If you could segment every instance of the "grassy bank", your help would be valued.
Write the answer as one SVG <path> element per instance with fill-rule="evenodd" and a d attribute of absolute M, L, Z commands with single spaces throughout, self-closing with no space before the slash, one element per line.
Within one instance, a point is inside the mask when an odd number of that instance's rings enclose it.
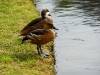
<path fill-rule="evenodd" d="M 15 39 L 13 38 L 12 37 L 20 32 L 20 30 L 32 20 L 39 16 L 39 13 L 33 5 L 32 1 L 30 0 L 0 0 L 0 75 L 55 75 L 53 63 L 53 59 L 51 55 L 49 58 L 44 58 L 37 55 L 36 45 L 26 44 L 20 44 L 21 42 L 22 37 L 16 37 Z M 43 46 L 43 49 L 45 49 L 45 51 L 50 50 L 50 49 L 49 45 L 45 45 L 47 46 Z"/>

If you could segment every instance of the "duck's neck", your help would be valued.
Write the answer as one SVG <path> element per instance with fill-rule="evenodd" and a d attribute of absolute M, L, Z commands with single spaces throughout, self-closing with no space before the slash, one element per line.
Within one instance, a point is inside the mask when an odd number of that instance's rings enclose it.
<path fill-rule="evenodd" d="M 52 28 L 48 25 L 44 25 L 44 30 L 47 30 Z"/>
<path fill-rule="evenodd" d="M 40 16 L 44 19 L 47 17 L 44 16 Z"/>

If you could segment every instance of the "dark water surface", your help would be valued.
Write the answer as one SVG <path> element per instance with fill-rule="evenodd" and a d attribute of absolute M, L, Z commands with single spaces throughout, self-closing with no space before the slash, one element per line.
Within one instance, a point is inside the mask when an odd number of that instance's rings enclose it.
<path fill-rule="evenodd" d="M 57 75 L 100 75 L 100 8 L 100 1 L 98 0 L 35 0 L 37 9 L 40 10 L 44 9 L 42 8 L 47 8 L 49 9 L 54 21 L 54 25 L 58 28 L 59 28 L 59 30 L 58 32 L 57 30 L 58 36 L 55 40 L 55 52 L 57 62 L 56 60 L 56 65 L 55 67 L 57 71 Z"/>

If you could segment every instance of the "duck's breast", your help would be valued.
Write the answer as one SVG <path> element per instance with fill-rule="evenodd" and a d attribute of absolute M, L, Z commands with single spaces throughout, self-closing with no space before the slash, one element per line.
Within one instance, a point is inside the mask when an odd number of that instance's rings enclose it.
<path fill-rule="evenodd" d="M 34 38 L 36 39 L 34 41 L 33 39 L 31 43 L 38 45 L 42 45 L 47 43 L 53 41 L 55 37 L 55 32 L 52 30 L 48 31 L 50 32 L 43 34 L 45 35 L 37 35 L 39 36 Z"/>

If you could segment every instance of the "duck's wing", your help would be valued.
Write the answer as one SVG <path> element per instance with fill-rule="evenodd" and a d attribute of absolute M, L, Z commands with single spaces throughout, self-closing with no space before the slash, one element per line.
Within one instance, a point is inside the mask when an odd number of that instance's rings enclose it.
<path fill-rule="evenodd" d="M 41 16 L 40 18 L 38 18 L 34 20 L 33 20 L 20 31 L 22 32 L 27 29 L 31 27 L 32 26 L 34 26 L 42 20 Z"/>
<path fill-rule="evenodd" d="M 42 29 L 37 29 L 32 31 L 27 35 L 31 34 L 42 35 L 43 35 L 49 31 Z"/>
<path fill-rule="evenodd" d="M 34 39 L 39 37 L 37 36 L 41 36 L 46 34 L 49 33 L 49 30 L 39 29 L 37 29 L 30 32 L 30 33 L 25 36 L 22 40 L 22 44 L 23 43 L 27 40 L 30 39 L 33 40 L 31 39 L 35 40 Z"/>

